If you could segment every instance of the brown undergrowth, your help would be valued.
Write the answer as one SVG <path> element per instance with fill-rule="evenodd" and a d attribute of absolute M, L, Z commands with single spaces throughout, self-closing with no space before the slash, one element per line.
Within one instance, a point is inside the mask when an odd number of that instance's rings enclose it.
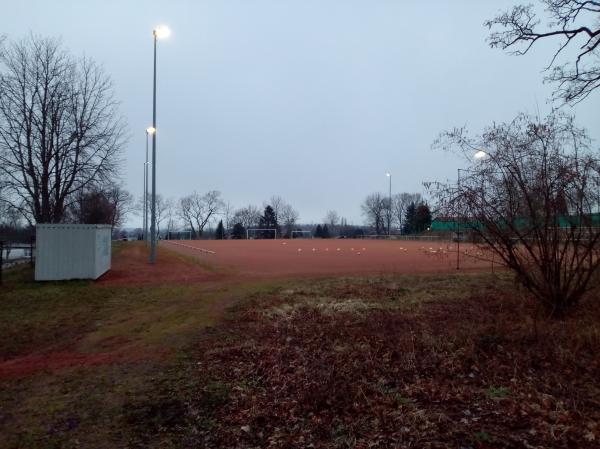
<path fill-rule="evenodd" d="M 197 428 L 205 447 L 324 447 L 369 448 L 373 447 L 466 448 L 562 447 L 596 448 L 600 443 L 599 345 L 600 341 L 599 308 L 590 306 L 563 321 L 547 321 L 513 289 L 510 280 L 471 275 L 456 282 L 445 277 L 338 280 L 287 289 L 247 303 L 232 320 L 200 344 L 197 371 L 205 381 L 197 393 L 199 404 L 219 389 L 219 402 L 211 406 L 209 416 L 203 406 L 195 411 L 204 425 Z"/>

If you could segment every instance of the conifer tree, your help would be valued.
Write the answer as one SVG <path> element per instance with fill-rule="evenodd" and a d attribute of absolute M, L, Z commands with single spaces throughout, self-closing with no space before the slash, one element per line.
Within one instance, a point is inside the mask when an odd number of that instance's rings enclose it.
<path fill-rule="evenodd" d="M 416 232 L 415 227 L 416 206 L 414 202 L 411 202 L 406 210 L 405 218 L 403 228 L 403 234 L 411 234 Z"/>
<path fill-rule="evenodd" d="M 225 235 L 225 232 L 222 220 L 220 220 L 216 229 L 215 235 L 215 239 L 220 240 L 224 239 Z"/>
<path fill-rule="evenodd" d="M 261 216 L 259 223 L 260 228 L 265 229 L 274 229 L 279 233 L 279 227 L 276 215 L 273 208 L 269 205 L 267 205 L 264 210 L 263 216 Z M 268 231 L 262 231 L 262 238 L 275 238 L 275 234 Z"/>
<path fill-rule="evenodd" d="M 232 238 L 235 239 L 245 239 L 246 237 L 246 230 L 242 224 L 241 223 L 237 223 L 233 226 L 232 233 Z"/>
<path fill-rule="evenodd" d="M 319 225 L 321 224 L 317 225 L 314 235 L 314 237 L 318 238 L 322 238 L 323 236 L 323 231 L 321 225 Z"/>

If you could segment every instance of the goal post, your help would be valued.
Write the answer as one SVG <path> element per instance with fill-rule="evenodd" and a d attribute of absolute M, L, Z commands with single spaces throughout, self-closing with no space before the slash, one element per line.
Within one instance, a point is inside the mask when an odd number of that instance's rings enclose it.
<path fill-rule="evenodd" d="M 268 239 L 271 237 L 265 237 L 265 234 L 269 235 L 273 234 L 273 239 L 277 239 L 277 229 L 273 228 L 248 228 L 246 231 L 247 239 Z"/>
<path fill-rule="evenodd" d="M 190 230 L 186 231 L 171 231 L 167 232 L 167 240 L 191 240 L 192 238 L 192 232 L 193 231 Z"/>
<path fill-rule="evenodd" d="M 302 230 L 294 230 L 292 231 L 291 232 L 291 237 L 292 239 L 303 238 L 312 239 L 313 237 L 312 231 Z"/>

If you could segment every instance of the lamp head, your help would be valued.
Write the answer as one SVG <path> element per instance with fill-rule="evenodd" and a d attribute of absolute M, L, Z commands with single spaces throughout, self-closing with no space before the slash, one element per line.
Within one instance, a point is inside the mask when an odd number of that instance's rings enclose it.
<path fill-rule="evenodd" d="M 167 38 L 170 36 L 171 32 L 169 28 L 165 26 L 162 25 L 157 27 L 153 30 L 153 35 L 158 39 L 162 39 Z"/>
<path fill-rule="evenodd" d="M 474 154 L 474 158 L 477 159 L 482 159 L 486 157 L 487 155 L 486 151 L 480 150 Z"/>
<path fill-rule="evenodd" d="M 146 133 L 149 134 L 154 134 L 156 131 L 157 130 L 153 127 L 149 127 L 146 129 Z"/>

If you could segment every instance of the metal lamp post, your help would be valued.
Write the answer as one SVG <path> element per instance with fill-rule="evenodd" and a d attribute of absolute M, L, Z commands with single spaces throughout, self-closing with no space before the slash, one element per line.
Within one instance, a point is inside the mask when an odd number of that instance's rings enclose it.
<path fill-rule="evenodd" d="M 170 35 L 170 31 L 167 27 L 161 26 L 153 30 L 153 62 L 153 112 L 152 127 L 154 131 L 152 134 L 152 194 L 151 217 L 151 240 L 150 263 L 155 263 L 156 259 L 157 246 L 156 223 L 156 133 L 156 84 L 157 62 L 157 43 L 158 39 L 166 38 Z"/>
<path fill-rule="evenodd" d="M 387 172 L 386 175 L 389 179 L 389 201 L 388 222 L 388 237 L 389 239 L 391 235 L 390 230 L 391 219 L 392 209 L 392 203 L 391 188 L 392 178 L 391 173 Z"/>
<path fill-rule="evenodd" d="M 455 217 L 456 221 L 457 245 L 457 252 L 456 269 L 459 270 L 460 268 L 460 217 Z M 489 154 L 483 150 L 479 150 L 474 154 L 474 158 L 478 160 L 484 159 Z M 464 169 L 458 168 L 457 171 L 457 187 L 460 194 L 460 186 L 461 188 L 460 179 L 460 175 L 461 171 L 469 171 L 468 169 Z"/>
<path fill-rule="evenodd" d="M 460 268 L 460 219 L 458 215 L 458 213 L 456 218 L 455 216 L 456 222 L 457 245 L 457 250 L 456 269 L 459 270 Z M 457 182 L 458 192 L 460 195 L 460 172 L 465 169 L 458 168 L 457 171 Z"/>
<path fill-rule="evenodd" d="M 149 135 L 155 133 L 155 128 L 151 127 L 146 129 L 146 154 L 144 166 L 144 218 L 143 239 L 146 243 L 148 240 L 148 179 L 149 181 L 148 171 L 149 159 L 148 161 L 149 151 Z"/>
<path fill-rule="evenodd" d="M 143 241 L 146 242 L 147 240 L 147 183 L 147 156 L 146 158 L 146 162 L 144 162 L 143 188 L 143 216 L 142 237 Z"/>

